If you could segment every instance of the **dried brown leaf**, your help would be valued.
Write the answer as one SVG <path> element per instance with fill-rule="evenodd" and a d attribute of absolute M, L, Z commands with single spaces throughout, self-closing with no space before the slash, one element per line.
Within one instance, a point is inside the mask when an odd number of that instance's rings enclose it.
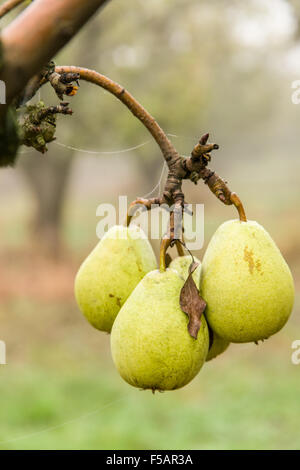
<path fill-rule="evenodd" d="M 183 312 L 187 314 L 189 318 L 188 329 L 189 333 L 193 338 L 197 339 L 198 332 L 200 328 L 201 322 L 201 317 L 206 307 L 206 303 L 200 295 L 197 287 L 192 276 L 193 273 L 199 264 L 193 261 L 189 268 L 189 273 L 188 277 L 183 286 L 181 290 L 180 297 L 180 305 Z"/>

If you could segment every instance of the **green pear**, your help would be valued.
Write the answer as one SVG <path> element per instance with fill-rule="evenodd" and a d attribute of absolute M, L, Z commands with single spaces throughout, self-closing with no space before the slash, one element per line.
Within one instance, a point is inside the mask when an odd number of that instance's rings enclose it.
<path fill-rule="evenodd" d="M 210 241 L 202 263 L 200 286 L 200 293 L 207 303 L 207 307 L 205 312 L 207 320 L 214 332 L 227 341 L 240 343 L 256 341 L 266 339 L 280 330 L 288 320 L 292 310 L 294 299 L 294 287 L 291 273 L 279 250 L 270 236 L 263 227 L 254 221 L 242 222 L 238 220 L 230 220 L 220 226 Z"/>
<path fill-rule="evenodd" d="M 209 361 L 213 359 L 221 354 L 228 348 L 230 343 L 226 340 L 220 337 L 214 332 L 211 329 L 211 333 L 213 337 L 212 344 L 210 348 L 209 349 L 206 361 Z"/>
<path fill-rule="evenodd" d="M 118 226 L 111 227 L 80 267 L 75 280 L 75 295 L 79 308 L 91 324 L 96 328 L 103 331 L 110 332 L 114 321 L 121 307 L 144 275 L 157 267 L 155 256 L 151 246 L 143 231 L 139 227 L 132 225 L 128 227 Z"/>
<path fill-rule="evenodd" d="M 190 266 L 192 262 L 192 258 L 189 254 L 185 256 L 179 256 L 172 261 L 169 266 L 169 268 L 174 270 L 178 272 L 178 274 L 184 278 L 184 280 L 186 280 L 188 276 L 189 272 L 189 266 Z M 201 262 L 195 257 L 194 256 L 194 261 L 200 264 L 198 266 L 196 269 L 193 273 L 192 276 L 197 287 L 198 288 L 199 288 L 201 269 Z"/>
<path fill-rule="evenodd" d="M 182 387 L 190 382 L 200 370 L 207 356 L 209 343 L 209 336 L 207 324 L 203 315 L 201 319 L 201 325 L 196 339 L 192 338 L 187 330 L 188 317 L 180 308 L 180 293 L 185 281 L 173 270 L 169 269 L 164 272 L 156 270 L 147 274 L 135 289 L 120 311 L 113 326 L 111 336 L 111 346 L 113 360 L 120 374 L 125 381 L 134 386 L 142 389 L 161 390 L 173 390 Z"/>

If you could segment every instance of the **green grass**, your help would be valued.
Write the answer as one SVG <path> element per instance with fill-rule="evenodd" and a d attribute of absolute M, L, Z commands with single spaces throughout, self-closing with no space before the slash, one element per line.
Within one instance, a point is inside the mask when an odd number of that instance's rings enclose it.
<path fill-rule="evenodd" d="M 280 355 L 267 347 L 241 346 L 234 345 L 225 357 L 207 364 L 196 379 L 188 386 L 179 391 L 152 395 L 151 392 L 134 389 L 121 380 L 110 362 L 103 364 L 98 357 L 93 363 L 68 359 L 68 363 L 54 368 L 46 361 L 43 369 L 41 360 L 35 365 L 11 365 L 1 366 L 0 449 L 192 449 L 257 449 L 300 448 L 300 431 L 298 419 L 300 411 L 300 367 L 290 364 L 290 352 Z"/>

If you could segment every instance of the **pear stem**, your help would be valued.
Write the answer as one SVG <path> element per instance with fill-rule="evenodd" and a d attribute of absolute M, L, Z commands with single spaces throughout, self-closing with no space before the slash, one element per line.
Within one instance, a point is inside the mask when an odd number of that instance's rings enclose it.
<path fill-rule="evenodd" d="M 231 201 L 234 205 L 238 211 L 239 215 L 239 218 L 241 222 L 247 222 L 247 219 L 243 205 L 240 199 L 237 194 L 233 192 L 232 194 L 231 192 L 230 199 Z"/>
<path fill-rule="evenodd" d="M 126 218 L 126 223 L 124 224 L 128 227 L 130 224 L 133 216 L 138 209 L 139 208 L 135 206 L 142 205 L 147 210 L 151 210 L 153 204 L 161 206 L 162 202 L 162 198 L 155 198 L 149 199 L 139 198 L 135 200 L 134 200 L 129 206 Z M 184 256 L 184 251 L 182 246 L 179 240 L 176 240 L 176 249 L 177 247 L 178 256 Z M 174 218 L 171 213 L 171 220 L 174 225 Z"/>
<path fill-rule="evenodd" d="M 178 239 L 177 241 L 176 239 L 176 246 L 178 254 L 178 256 L 183 256 L 185 255 L 183 247 Z"/>
<path fill-rule="evenodd" d="M 161 198 L 153 198 L 149 199 L 139 198 L 135 200 L 129 205 L 129 207 L 127 213 L 126 220 L 126 224 L 127 228 L 129 226 L 133 216 L 134 216 L 139 207 L 135 207 L 138 206 L 143 206 L 147 211 L 152 209 L 152 205 L 156 205 L 161 206 L 162 202 Z"/>
<path fill-rule="evenodd" d="M 166 237 L 162 239 L 160 247 L 160 251 L 159 266 L 160 272 L 165 272 L 166 270 L 166 253 L 171 243 L 171 239 Z"/>
<path fill-rule="evenodd" d="M 174 245 L 173 244 L 175 243 L 178 254 L 178 256 L 184 256 L 184 250 L 182 244 L 179 239 L 175 239 L 174 236 L 174 220 L 175 216 L 174 215 L 174 211 L 173 211 L 170 216 L 168 231 L 166 235 L 163 238 L 161 242 L 160 249 L 160 259 L 159 263 L 160 271 L 163 272 L 166 270 L 166 253 L 169 247 Z"/>

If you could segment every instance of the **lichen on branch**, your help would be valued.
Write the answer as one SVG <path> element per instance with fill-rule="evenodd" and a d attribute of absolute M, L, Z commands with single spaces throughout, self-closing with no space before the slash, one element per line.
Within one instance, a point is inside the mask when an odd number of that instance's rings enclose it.
<path fill-rule="evenodd" d="M 20 142 L 26 146 L 35 148 L 38 152 L 45 153 L 47 150 L 47 144 L 55 140 L 56 122 L 57 114 L 72 114 L 72 110 L 68 107 L 68 103 L 63 102 L 56 106 L 46 107 L 43 101 L 39 101 L 38 104 L 26 106 L 22 116 L 19 134 L 20 134 Z M 21 107 L 20 111 L 22 111 Z"/>

